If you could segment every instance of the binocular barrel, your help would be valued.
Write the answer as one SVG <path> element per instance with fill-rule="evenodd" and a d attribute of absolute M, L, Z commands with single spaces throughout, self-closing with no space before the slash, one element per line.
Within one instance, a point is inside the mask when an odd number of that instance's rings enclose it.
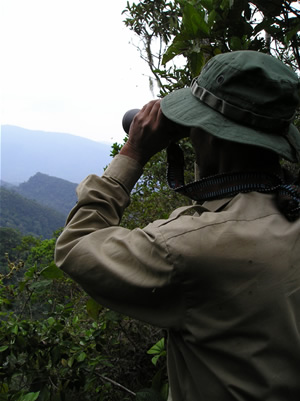
<path fill-rule="evenodd" d="M 141 109 L 130 109 L 132 110 L 128 110 L 124 115 L 122 121 L 122 125 L 124 130 L 128 135 L 130 128 L 130 124 L 131 126 L 132 121 L 135 116 L 140 110 Z"/>

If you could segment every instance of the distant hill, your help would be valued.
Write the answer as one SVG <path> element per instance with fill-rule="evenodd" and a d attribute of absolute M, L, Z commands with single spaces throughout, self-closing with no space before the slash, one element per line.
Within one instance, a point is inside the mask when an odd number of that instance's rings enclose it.
<path fill-rule="evenodd" d="M 0 179 L 0 186 L 10 189 L 10 188 L 14 188 L 15 186 L 14 184 L 8 183 L 7 182 Z"/>
<path fill-rule="evenodd" d="M 61 213 L 66 217 L 77 201 L 76 192 L 77 184 L 65 180 L 40 173 L 37 173 L 27 181 L 14 188 L 19 194 L 29 199 L 34 200 L 43 205 L 51 208 Z"/>
<path fill-rule="evenodd" d="M 16 192 L 0 186 L 0 197 L 1 201 L 0 212 L 0 227 L 5 227 L 17 229 L 24 235 L 40 236 L 43 238 L 52 238 L 54 231 L 64 226 L 65 220 L 65 216 L 62 214 L 48 207 L 41 205 L 35 201 L 25 198 Z"/>
<path fill-rule="evenodd" d="M 26 181 L 38 172 L 67 180 L 74 183 L 78 183 L 91 173 L 101 175 L 105 166 L 107 166 L 111 160 L 110 154 L 111 148 L 110 144 L 103 143 L 94 141 L 68 134 L 39 131 L 35 131 L 8 125 L 1 126 L 1 179 L 7 183 L 18 184 Z"/>

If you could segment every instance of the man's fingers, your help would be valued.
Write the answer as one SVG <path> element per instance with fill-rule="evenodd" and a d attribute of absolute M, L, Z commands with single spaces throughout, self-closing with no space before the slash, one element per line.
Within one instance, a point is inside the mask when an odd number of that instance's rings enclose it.
<path fill-rule="evenodd" d="M 160 127 L 159 126 L 162 114 L 160 108 L 160 100 L 153 100 L 143 106 L 139 113 L 138 112 L 134 118 L 133 123 L 137 124 L 137 126 L 139 126 L 143 129 L 148 129 L 146 130 L 153 131 Z"/>

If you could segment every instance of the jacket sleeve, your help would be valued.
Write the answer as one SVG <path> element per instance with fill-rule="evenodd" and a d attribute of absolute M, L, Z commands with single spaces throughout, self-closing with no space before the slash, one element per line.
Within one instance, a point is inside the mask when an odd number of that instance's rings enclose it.
<path fill-rule="evenodd" d="M 142 229 L 129 230 L 119 226 L 122 215 L 130 200 L 130 192 L 143 171 L 139 164 L 126 156 L 117 155 L 113 160 L 101 178 L 93 175 L 86 178 L 77 188 L 78 202 L 69 215 L 66 226 L 57 241 L 55 255 L 55 261 L 58 266 L 83 287 L 85 291 L 99 303 L 127 315 L 161 327 L 173 327 L 177 326 L 182 305 L 179 286 L 164 238 L 159 229 L 159 224 L 153 223 Z"/>

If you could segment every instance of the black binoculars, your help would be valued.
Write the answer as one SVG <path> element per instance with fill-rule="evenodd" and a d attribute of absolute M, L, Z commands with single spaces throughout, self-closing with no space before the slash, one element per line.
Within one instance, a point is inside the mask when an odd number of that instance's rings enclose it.
<path fill-rule="evenodd" d="M 132 110 L 128 110 L 124 115 L 122 121 L 122 125 L 124 130 L 128 135 L 130 127 L 132 121 L 135 116 L 140 110 L 141 109 L 130 109 Z"/>

